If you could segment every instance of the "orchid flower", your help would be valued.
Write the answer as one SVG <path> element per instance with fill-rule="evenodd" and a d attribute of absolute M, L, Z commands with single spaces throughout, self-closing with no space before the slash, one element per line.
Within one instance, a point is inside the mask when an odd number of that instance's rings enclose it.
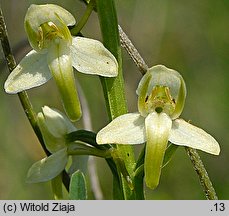
<path fill-rule="evenodd" d="M 73 125 L 65 115 L 56 109 L 52 109 L 46 106 L 42 107 L 42 112 L 39 112 L 37 116 L 39 128 L 40 128 L 47 150 L 51 153 L 51 155 L 33 164 L 29 170 L 27 176 L 27 182 L 30 183 L 42 182 L 50 180 L 55 177 L 63 171 L 68 161 L 69 156 L 67 150 L 68 146 L 65 137 L 65 135 L 72 132 L 76 130 L 75 126 Z"/>
<path fill-rule="evenodd" d="M 51 4 L 47 4 L 45 5 L 31 5 L 26 13 L 24 25 L 31 47 L 32 45 L 33 50 L 29 52 L 12 72 L 7 79 L 4 86 L 6 92 L 12 94 L 13 94 L 35 87 L 39 86 L 47 82 L 52 77 L 54 78 L 62 99 L 66 112 L 71 120 L 74 121 L 80 118 L 81 114 L 81 110 L 73 72 L 73 67 L 78 71 L 87 74 L 92 74 L 110 77 L 118 76 L 118 65 L 114 56 L 104 47 L 102 43 L 96 40 L 80 37 L 72 37 L 70 32 L 67 26 L 71 26 L 75 24 L 75 18 L 66 10 L 59 6 Z"/>
<path fill-rule="evenodd" d="M 203 130 L 179 118 L 180 115 L 183 109 L 186 96 L 186 88 L 185 83 L 181 75 L 175 70 L 169 69 L 162 65 L 158 65 L 148 69 L 148 70 L 141 80 L 136 91 L 138 96 L 138 113 L 130 113 L 119 116 L 98 132 L 96 140 L 98 144 L 137 144 L 146 143 L 144 168 L 146 185 L 152 189 L 156 188 L 159 182 L 164 156 L 168 141 L 176 145 L 183 146 L 187 146 L 192 148 L 201 150 L 214 155 L 218 155 L 220 151 L 219 145 L 214 138 Z"/>
<path fill-rule="evenodd" d="M 27 177 L 27 182 L 30 183 L 44 182 L 50 180 L 54 178 L 62 172 L 65 168 L 68 162 L 71 161 L 71 164 L 68 170 L 68 173 L 72 173 L 77 170 L 77 165 L 75 162 L 77 161 L 78 155 L 92 155 L 100 157 L 111 157 L 112 151 L 111 149 L 103 150 L 97 149 L 88 143 L 79 140 L 78 138 L 70 139 L 68 137 L 69 134 L 76 133 L 78 130 L 72 123 L 65 114 L 53 108 L 49 108 L 47 105 L 42 108 L 42 112 L 37 113 L 37 120 L 45 145 L 47 149 L 51 155 L 46 157 L 35 163 L 31 167 L 28 172 Z M 68 159 L 71 158 L 71 160 Z"/>

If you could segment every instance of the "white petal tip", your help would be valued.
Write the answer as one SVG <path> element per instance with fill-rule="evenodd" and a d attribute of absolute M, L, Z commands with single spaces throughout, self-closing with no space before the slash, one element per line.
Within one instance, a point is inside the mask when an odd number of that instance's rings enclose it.
<path fill-rule="evenodd" d="M 105 144 L 106 143 L 102 138 L 99 133 L 99 135 L 98 135 L 97 133 L 96 140 L 97 144 L 101 145 L 99 144 Z"/>
<path fill-rule="evenodd" d="M 5 84 L 4 85 L 4 89 L 6 93 L 11 94 L 16 94 L 21 91 L 19 90 L 21 89 L 15 88 L 16 87 L 12 84 L 14 83 L 11 83 L 6 80 Z"/>
<path fill-rule="evenodd" d="M 209 134 L 202 129 L 188 123 L 181 119 L 176 119 L 173 123 L 173 125 L 169 140 L 171 142 L 177 145 L 185 146 L 201 150 L 208 153 L 215 155 L 219 155 L 220 151 L 220 147 L 217 141 Z"/>
<path fill-rule="evenodd" d="M 214 155 L 219 155 L 220 153 L 220 146 L 218 144 L 218 142 L 214 149 L 212 149 L 212 152 L 208 152 Z"/>

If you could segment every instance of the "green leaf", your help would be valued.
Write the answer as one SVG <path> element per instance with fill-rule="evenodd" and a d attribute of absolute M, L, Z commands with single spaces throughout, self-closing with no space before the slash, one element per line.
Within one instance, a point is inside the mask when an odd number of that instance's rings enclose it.
<path fill-rule="evenodd" d="M 68 156 L 66 150 L 66 148 L 63 149 L 58 151 L 50 156 L 43 159 L 33 164 L 31 168 L 29 169 L 26 182 L 29 183 L 33 183 L 44 182 L 52 179 L 62 172 L 64 169 L 66 165 L 68 160 Z"/>
<path fill-rule="evenodd" d="M 69 194 L 69 198 L 72 200 L 86 200 L 87 198 L 87 193 L 86 182 L 84 174 L 79 170 L 72 175 L 70 183 Z"/>

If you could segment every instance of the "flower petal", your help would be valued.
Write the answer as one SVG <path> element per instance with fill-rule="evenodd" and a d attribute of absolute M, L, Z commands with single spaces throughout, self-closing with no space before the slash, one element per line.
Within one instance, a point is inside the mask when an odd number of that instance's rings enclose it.
<path fill-rule="evenodd" d="M 52 132 L 50 132 L 47 126 L 44 115 L 40 112 L 37 115 L 37 119 L 38 125 L 41 131 L 43 139 L 45 143 L 45 145 L 49 152 L 53 153 L 59 151 L 61 149 L 65 148 L 66 146 L 64 137 L 57 137 L 52 134 Z"/>
<path fill-rule="evenodd" d="M 120 116 L 116 118 L 105 127 L 99 131 L 97 135 L 96 140 L 98 144 L 106 144 L 110 143 L 121 144 L 137 144 L 144 143 L 146 139 L 145 140 L 145 135 L 144 118 L 138 113 L 129 113 Z"/>
<path fill-rule="evenodd" d="M 48 107 L 49 106 L 44 106 L 42 109 L 42 111 L 44 118 L 46 122 L 45 122 L 49 131 L 56 137 L 61 137 L 76 130 L 75 126 L 72 124 L 65 114 L 56 109 Z"/>
<path fill-rule="evenodd" d="M 72 65 L 72 60 L 70 54 L 70 50 L 68 46 L 66 41 L 62 40 L 55 40 L 57 41 L 53 41 L 53 43 L 49 48 L 47 58 L 48 64 L 54 78 L 60 94 L 66 112 L 71 120 L 74 121 L 78 120 L 81 116 L 81 108 L 76 87 L 73 70 Z"/>
<path fill-rule="evenodd" d="M 118 64 L 115 58 L 111 53 L 110 51 L 105 48 L 101 42 L 92 39 L 80 37 L 76 37 L 74 38 L 73 39 L 73 43 L 71 47 L 71 54 L 73 63 L 73 67 L 80 72 L 87 74 L 94 74 L 109 77 L 114 77 L 118 75 Z"/>
<path fill-rule="evenodd" d="M 59 6 L 54 4 L 50 4 L 38 5 L 32 4 L 28 9 L 28 10 L 25 17 L 25 23 L 28 22 L 29 22 L 31 27 L 35 30 L 37 30 L 41 24 L 48 22 L 54 22 L 54 23 L 59 21 L 59 19 L 63 20 L 63 21 L 66 25 L 70 25 L 70 26 L 75 24 L 75 19 L 73 15 L 65 9 Z"/>
<path fill-rule="evenodd" d="M 55 109 L 52 109 L 47 106 L 42 107 L 42 112 L 39 112 L 37 116 L 38 124 L 40 129 L 47 148 L 51 153 L 53 153 L 57 151 L 66 147 L 65 141 L 65 137 L 64 136 L 68 133 L 75 131 L 76 129 L 75 127 L 65 115 L 59 111 Z"/>
<path fill-rule="evenodd" d="M 45 38 L 41 37 L 42 33 L 41 29 L 41 25 L 49 22 L 52 23 L 57 26 L 57 27 L 63 35 L 63 36 L 67 36 L 67 38 L 71 40 L 69 37 L 70 36 L 70 32 L 66 31 L 67 30 L 67 26 L 71 26 L 75 24 L 75 19 L 72 14 L 63 8 L 57 5 L 51 4 L 38 5 L 32 4 L 28 9 L 28 10 L 25 17 L 24 26 L 28 36 L 29 41 L 32 47 L 37 51 L 41 51 L 41 47 L 42 49 L 44 48 L 39 46 L 43 43 Z"/>
<path fill-rule="evenodd" d="M 144 168 L 145 170 L 145 181 L 147 186 L 152 189 L 156 188 L 159 183 L 160 176 L 163 163 L 164 156 L 168 141 L 168 140 L 172 125 L 172 121 L 168 115 L 164 113 L 159 114 L 155 112 L 148 114 L 145 121 L 147 142 L 146 147 Z"/>
<path fill-rule="evenodd" d="M 44 182 L 52 179 L 62 172 L 64 169 L 67 163 L 68 159 L 67 151 L 66 148 L 61 150 L 60 150 L 57 152 L 48 157 L 45 158 L 33 164 L 31 168 L 29 170 L 27 176 L 27 182 L 29 183 L 33 183 Z"/>
<path fill-rule="evenodd" d="M 40 54 L 33 50 L 28 53 L 17 66 L 11 73 L 8 77 L 5 83 L 4 87 L 6 92 L 11 94 L 15 94 L 24 90 L 39 86 L 45 83 L 51 78 L 51 74 L 48 67 L 47 63 L 47 55 L 43 54 Z"/>
<path fill-rule="evenodd" d="M 182 119 L 176 119 L 173 123 L 169 141 L 177 145 L 192 147 L 192 148 L 201 150 L 215 155 L 219 155 L 220 151 L 220 148 L 218 143 L 211 135 L 207 133 L 203 130 L 197 127 L 190 124 Z"/>

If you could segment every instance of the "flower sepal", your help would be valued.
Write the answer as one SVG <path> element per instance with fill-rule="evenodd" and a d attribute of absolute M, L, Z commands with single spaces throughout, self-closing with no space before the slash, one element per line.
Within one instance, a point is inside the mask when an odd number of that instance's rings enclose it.
<path fill-rule="evenodd" d="M 57 36 L 71 43 L 71 36 L 70 32 L 66 26 L 71 26 L 75 24 L 75 18 L 68 11 L 61 7 L 57 5 L 52 4 L 38 5 L 32 4 L 28 9 L 25 18 L 24 24 L 25 28 L 30 44 L 33 48 L 35 50 L 39 52 L 41 51 L 44 52 L 49 45 L 48 42 Z"/>
<path fill-rule="evenodd" d="M 75 126 L 71 123 L 65 115 L 56 109 L 50 108 L 47 106 L 42 107 L 42 112 L 39 112 L 37 116 L 38 121 L 38 125 L 41 131 L 47 149 L 52 153 L 53 153 L 61 149 L 66 147 L 66 140 L 65 138 L 66 134 L 70 133 L 76 130 Z"/>
<path fill-rule="evenodd" d="M 177 118 L 183 110 L 184 105 L 186 96 L 186 88 L 185 83 L 181 75 L 177 71 L 168 68 L 162 65 L 156 65 L 156 66 L 149 68 L 147 72 L 143 77 L 140 82 L 137 89 L 138 99 L 138 109 L 142 116 L 145 116 L 150 113 L 155 112 L 164 112 L 168 114 L 173 119 Z"/>
<path fill-rule="evenodd" d="M 64 169 L 66 165 L 68 160 L 67 149 L 65 148 L 62 149 L 52 154 L 51 156 L 44 158 L 41 160 L 33 164 L 29 170 L 27 174 L 27 177 L 26 182 L 29 183 L 35 183 L 48 181 L 54 178 L 61 173 Z"/>

